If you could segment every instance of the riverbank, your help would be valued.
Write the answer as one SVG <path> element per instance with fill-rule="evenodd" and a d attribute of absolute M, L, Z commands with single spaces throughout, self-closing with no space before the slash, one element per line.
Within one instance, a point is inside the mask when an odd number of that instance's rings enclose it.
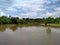
<path fill-rule="evenodd" d="M 47 24 L 47 26 L 54 27 L 60 27 L 60 24 Z M 41 24 L 41 26 L 45 26 L 45 24 Z"/>
<path fill-rule="evenodd" d="M 45 26 L 45 24 L 34 24 L 30 23 L 28 24 L 6 24 L 0 25 L 1 26 L 7 26 L 5 27 L 12 26 L 21 26 L 19 27 L 28 26 Z M 60 24 L 47 24 L 47 26 L 54 27 L 60 27 Z"/>
<path fill-rule="evenodd" d="M 3 31 L 7 28 L 9 28 L 13 29 L 14 32 L 17 28 L 18 26 L 19 28 L 26 27 L 36 27 L 34 26 L 38 27 L 43 26 L 41 27 L 51 27 L 56 28 L 60 28 L 60 24 L 49 24 L 46 26 L 44 25 L 46 24 L 37 24 L 39 25 L 35 24 L 30 24 L 32 23 L 28 24 L 6 24 L 0 25 L 0 31 Z"/>
<path fill-rule="evenodd" d="M 28 26 L 45 26 L 45 24 L 33 24 L 29 23 L 31 24 L 6 24 L 0 25 L 1 26 L 5 26 L 7 27 L 10 26 L 8 27 L 13 26 L 21 26 L 19 27 Z M 60 24 L 47 24 L 47 26 L 54 27 L 60 27 Z"/>

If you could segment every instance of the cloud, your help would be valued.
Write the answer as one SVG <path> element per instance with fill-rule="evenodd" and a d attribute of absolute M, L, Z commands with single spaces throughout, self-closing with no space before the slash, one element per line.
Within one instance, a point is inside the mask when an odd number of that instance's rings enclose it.
<path fill-rule="evenodd" d="M 12 7 L 8 7 L 7 9 L 6 7 L 6 10 L 13 11 L 18 11 L 16 9 Z"/>
<path fill-rule="evenodd" d="M 57 14 L 59 16 L 60 11 L 60 7 L 59 3 L 60 5 L 60 0 L 13 0 L 13 5 L 8 5 L 10 6 L 5 9 L 0 10 L 6 14 L 13 16 L 15 16 L 23 18 L 25 17 L 25 18 L 29 17 L 30 18 L 34 18 L 45 17 L 49 17 L 49 16 L 53 17 L 57 17 Z M 2 6 L 4 6 L 3 4 Z"/>
<path fill-rule="evenodd" d="M 60 11 L 60 7 L 58 7 L 54 9 L 57 11 Z"/>
<path fill-rule="evenodd" d="M 9 16 L 9 15 L 3 12 L 0 12 L 0 16 Z"/>
<path fill-rule="evenodd" d="M 5 8 L 6 8 L 12 5 L 12 0 L 0 0 L 0 9 Z"/>
<path fill-rule="evenodd" d="M 0 11 L 0 16 L 7 15 L 5 13 L 1 12 Z"/>
<path fill-rule="evenodd" d="M 33 18 L 37 16 L 37 13 L 33 12 L 28 12 L 30 13 L 21 14 L 23 19 L 23 17 L 28 18 Z"/>
<path fill-rule="evenodd" d="M 60 5 L 60 0 L 48 0 L 48 3 L 46 3 L 46 8 L 47 6 L 46 11 L 46 17 L 50 17 L 48 16 L 53 17 L 59 17 L 60 15 L 59 16 L 60 12 L 60 7 L 59 3 Z"/>

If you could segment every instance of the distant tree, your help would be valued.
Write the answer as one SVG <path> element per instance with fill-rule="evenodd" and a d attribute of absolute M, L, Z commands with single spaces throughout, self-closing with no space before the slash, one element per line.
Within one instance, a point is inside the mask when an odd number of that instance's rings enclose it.
<path fill-rule="evenodd" d="M 55 22 L 54 18 L 48 17 L 47 19 L 46 17 L 46 21 L 49 25 L 51 23 L 55 23 Z"/>
<path fill-rule="evenodd" d="M 56 23 L 60 24 L 60 17 L 56 17 L 58 18 L 55 18 L 55 23 Z"/>
<path fill-rule="evenodd" d="M 0 24 L 9 24 L 10 23 L 10 19 L 8 17 L 4 16 L 0 17 Z"/>
<path fill-rule="evenodd" d="M 12 24 L 19 24 L 20 22 L 19 18 L 17 17 L 11 17 L 11 20 Z"/>
<path fill-rule="evenodd" d="M 1 16 L 0 19 L 0 24 L 34 24 L 38 25 L 42 23 L 46 25 L 44 26 L 47 26 L 47 24 L 52 24 L 53 23 L 60 24 L 60 17 L 54 18 L 50 17 L 46 18 L 34 18 L 36 19 L 32 18 L 25 18 L 19 19 L 18 17 L 14 17 L 8 16 L 10 17 L 5 16 Z"/>

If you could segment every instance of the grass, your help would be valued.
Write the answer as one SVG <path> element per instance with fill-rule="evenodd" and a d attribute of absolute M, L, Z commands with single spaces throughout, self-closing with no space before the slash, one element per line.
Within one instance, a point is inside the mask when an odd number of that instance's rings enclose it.
<path fill-rule="evenodd" d="M 2 26 L 6 27 L 10 27 L 17 26 L 21 27 L 28 26 L 45 26 L 45 24 L 44 23 L 40 24 L 29 23 L 27 24 L 12 24 L 0 25 L 0 27 L 4 27 Z M 60 24 L 47 24 L 47 26 L 54 27 L 60 27 Z"/>
<path fill-rule="evenodd" d="M 47 24 L 47 26 L 54 27 L 60 27 L 60 24 Z M 45 26 L 45 24 L 41 24 L 41 26 Z"/>

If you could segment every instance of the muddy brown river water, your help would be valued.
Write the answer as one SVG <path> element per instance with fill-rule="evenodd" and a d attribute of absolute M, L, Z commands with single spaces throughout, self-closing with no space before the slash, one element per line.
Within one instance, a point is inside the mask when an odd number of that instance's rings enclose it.
<path fill-rule="evenodd" d="M 37 26 L 23 26 L 25 27 L 14 26 L 10 27 L 12 26 L 8 27 L 4 26 L 0 26 L 0 45 L 60 45 L 60 28 L 49 27 Z"/>

